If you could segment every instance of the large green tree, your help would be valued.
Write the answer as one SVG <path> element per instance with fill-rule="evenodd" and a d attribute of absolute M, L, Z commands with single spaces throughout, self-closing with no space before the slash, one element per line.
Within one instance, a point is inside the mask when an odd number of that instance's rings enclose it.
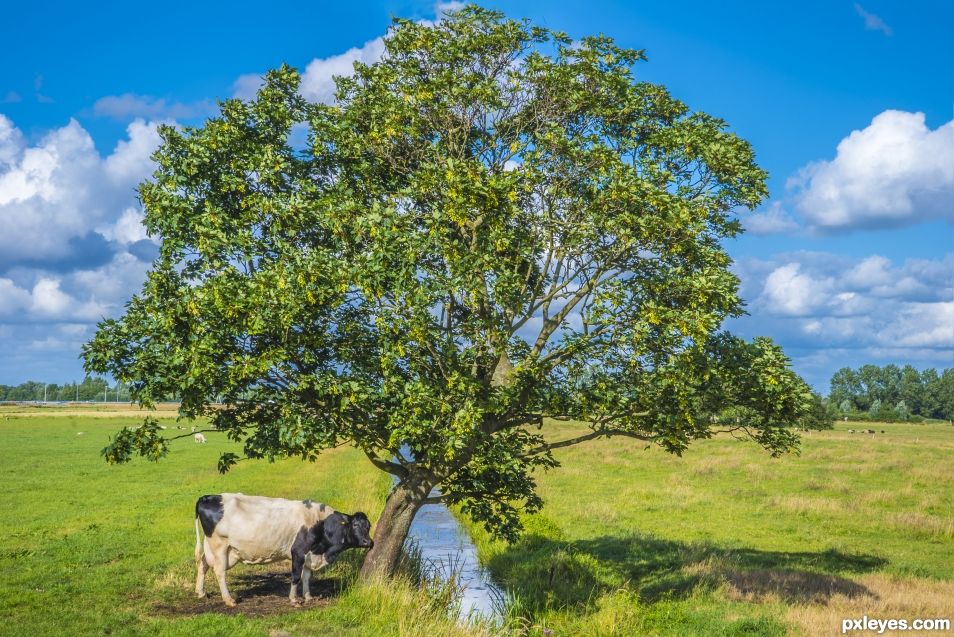
<path fill-rule="evenodd" d="M 643 52 L 619 48 L 606 36 L 578 39 L 470 6 L 433 25 L 397 20 L 386 38 L 384 58 L 340 80 L 334 105 L 309 104 L 298 95 L 299 75 L 287 66 L 270 73 L 254 101 L 225 100 L 220 114 L 198 129 L 163 128 L 155 178 L 139 187 L 148 230 L 162 245 L 145 285 L 119 320 L 105 320 L 84 352 L 88 370 L 112 373 L 148 405 L 163 395 L 180 395 L 182 415 L 209 417 L 212 427 L 243 443 L 247 458 L 316 457 L 320 450 L 349 442 L 364 451 L 373 466 L 397 478 L 378 522 L 364 573 L 390 571 L 416 512 L 424 502 L 448 501 L 505 538 L 519 532 L 519 511 L 539 508 L 533 470 L 557 466 L 552 450 L 605 437 L 631 439 L 679 454 L 693 441 L 725 429 L 753 439 L 776 455 L 798 444 L 791 428 L 812 398 L 778 347 L 764 337 L 748 343 L 718 330 L 723 320 L 743 312 L 722 240 L 741 231 L 734 215 L 765 197 L 765 173 L 756 165 L 751 148 L 716 118 L 690 110 L 661 86 L 641 81 L 633 71 Z M 158 428 L 152 421 L 121 431 L 103 453 L 115 463 L 138 453 L 157 459 L 169 449 Z M 589 428 L 566 440 L 547 435 L 546 415 L 570 416 Z M 309 131 L 307 145 L 291 142 L 301 129 Z M 219 463 L 223 470 L 239 458 L 226 453 Z"/>

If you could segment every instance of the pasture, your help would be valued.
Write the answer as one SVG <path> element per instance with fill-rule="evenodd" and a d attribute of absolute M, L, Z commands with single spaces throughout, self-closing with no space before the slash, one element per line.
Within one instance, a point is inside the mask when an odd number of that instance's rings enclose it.
<path fill-rule="evenodd" d="M 858 423 L 837 423 L 835 431 L 805 432 L 801 455 L 773 459 L 753 444 L 723 437 L 695 444 L 680 458 L 624 440 L 608 440 L 556 452 L 564 466 L 538 477 L 545 506 L 541 513 L 526 518 L 527 535 L 514 547 L 490 541 L 481 529 L 472 529 L 481 557 L 501 582 L 516 593 L 514 613 L 531 615 L 539 635 L 547 627 L 556 635 L 839 635 L 842 617 L 954 618 L 954 427 L 947 425 L 871 424 L 878 434 L 848 434 Z M 581 432 L 579 424 L 550 422 L 546 427 L 556 440 Z"/>
<path fill-rule="evenodd" d="M 227 613 L 210 572 L 206 600 L 194 599 L 194 503 L 199 494 L 234 491 L 294 498 L 316 498 L 344 511 L 364 510 L 375 520 L 390 481 L 382 473 L 368 470 L 362 454 L 347 448 L 330 451 L 314 464 L 297 460 L 241 462 L 227 475 L 218 475 L 215 465 L 219 452 L 238 448 L 214 433 L 203 446 L 188 437 L 173 443 L 170 456 L 155 464 L 140 460 L 121 466 L 107 466 L 98 452 L 122 425 L 138 423 L 136 410 L 99 407 L 89 412 L 86 407 L 42 408 L 0 407 L 0 597 L 0 635 L 198 635 L 263 636 L 275 631 L 324 637 L 394 635 L 465 635 L 429 597 L 405 584 L 349 586 L 359 554 L 347 555 L 331 569 L 317 573 L 311 587 L 320 597 L 302 610 L 292 610 L 287 601 L 288 563 L 265 566 L 239 566 L 229 571 L 230 586 L 239 597 L 239 609 Z M 190 432 L 188 424 L 179 432 L 172 411 L 159 411 L 160 421 L 174 434 Z"/>
<path fill-rule="evenodd" d="M 842 617 L 954 617 L 954 427 L 946 425 L 872 425 L 880 434 L 849 434 L 841 422 L 835 431 L 805 433 L 802 455 L 772 459 L 751 444 L 723 438 L 698 443 L 681 458 L 625 441 L 603 441 L 557 452 L 565 466 L 537 477 L 546 507 L 526 520 L 527 534 L 514 546 L 492 541 L 482 529 L 471 528 L 481 556 L 497 580 L 514 593 L 502 633 L 527 636 L 614 635 L 837 635 Z M 352 582 L 359 553 L 316 575 L 312 588 L 321 598 L 300 610 L 287 606 L 288 565 L 240 566 L 229 572 L 229 583 L 241 601 L 234 612 L 223 607 L 210 574 L 206 601 L 193 598 L 194 500 L 200 494 L 230 491 L 319 499 L 345 511 L 364 510 L 375 520 L 390 481 L 353 450 L 339 447 L 316 461 L 241 462 L 225 477 L 214 469 L 218 453 L 238 447 L 214 433 L 203 446 L 187 437 L 175 442 L 169 457 L 155 464 L 140 460 L 119 467 L 106 466 L 98 452 L 121 425 L 137 423 L 135 409 L 0 407 L 0 635 L 267 635 L 272 631 L 321 636 L 491 634 L 490 626 L 459 626 L 448 619 L 443 601 L 404 582 L 362 585 Z M 547 421 L 546 430 L 556 439 L 574 434 L 579 424 Z M 158 413 L 169 434 L 189 433 L 177 430 L 173 410 Z"/>

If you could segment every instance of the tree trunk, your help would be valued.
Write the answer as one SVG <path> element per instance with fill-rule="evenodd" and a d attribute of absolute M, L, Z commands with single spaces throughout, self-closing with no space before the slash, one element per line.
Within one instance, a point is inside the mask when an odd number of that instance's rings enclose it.
<path fill-rule="evenodd" d="M 383 510 L 377 523 L 373 539 L 374 545 L 365 558 L 359 576 L 366 578 L 376 575 L 389 576 L 393 574 L 400 558 L 403 546 L 413 519 L 432 489 L 433 484 L 425 479 L 413 476 L 397 483 L 388 496 Z"/>

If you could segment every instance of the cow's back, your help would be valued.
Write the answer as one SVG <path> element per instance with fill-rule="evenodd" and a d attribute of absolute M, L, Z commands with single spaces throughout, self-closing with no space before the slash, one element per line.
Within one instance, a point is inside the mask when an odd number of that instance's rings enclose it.
<path fill-rule="evenodd" d="M 260 496 L 251 496 L 238 493 L 222 493 L 221 498 L 222 515 L 214 530 L 215 534 L 227 542 L 230 548 L 236 552 L 243 562 L 265 562 L 288 558 L 294 541 L 302 529 L 312 527 L 333 512 L 331 508 L 315 502 Z"/>

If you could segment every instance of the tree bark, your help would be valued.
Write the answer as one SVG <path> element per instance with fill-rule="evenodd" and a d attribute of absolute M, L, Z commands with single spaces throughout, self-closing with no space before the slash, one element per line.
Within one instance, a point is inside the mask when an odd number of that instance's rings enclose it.
<path fill-rule="evenodd" d="M 386 577 L 393 574 L 400 558 L 404 543 L 413 519 L 434 486 L 430 480 L 413 475 L 396 484 L 388 496 L 383 510 L 377 523 L 373 539 L 374 545 L 365 558 L 360 573 L 362 579 L 377 575 Z"/>

